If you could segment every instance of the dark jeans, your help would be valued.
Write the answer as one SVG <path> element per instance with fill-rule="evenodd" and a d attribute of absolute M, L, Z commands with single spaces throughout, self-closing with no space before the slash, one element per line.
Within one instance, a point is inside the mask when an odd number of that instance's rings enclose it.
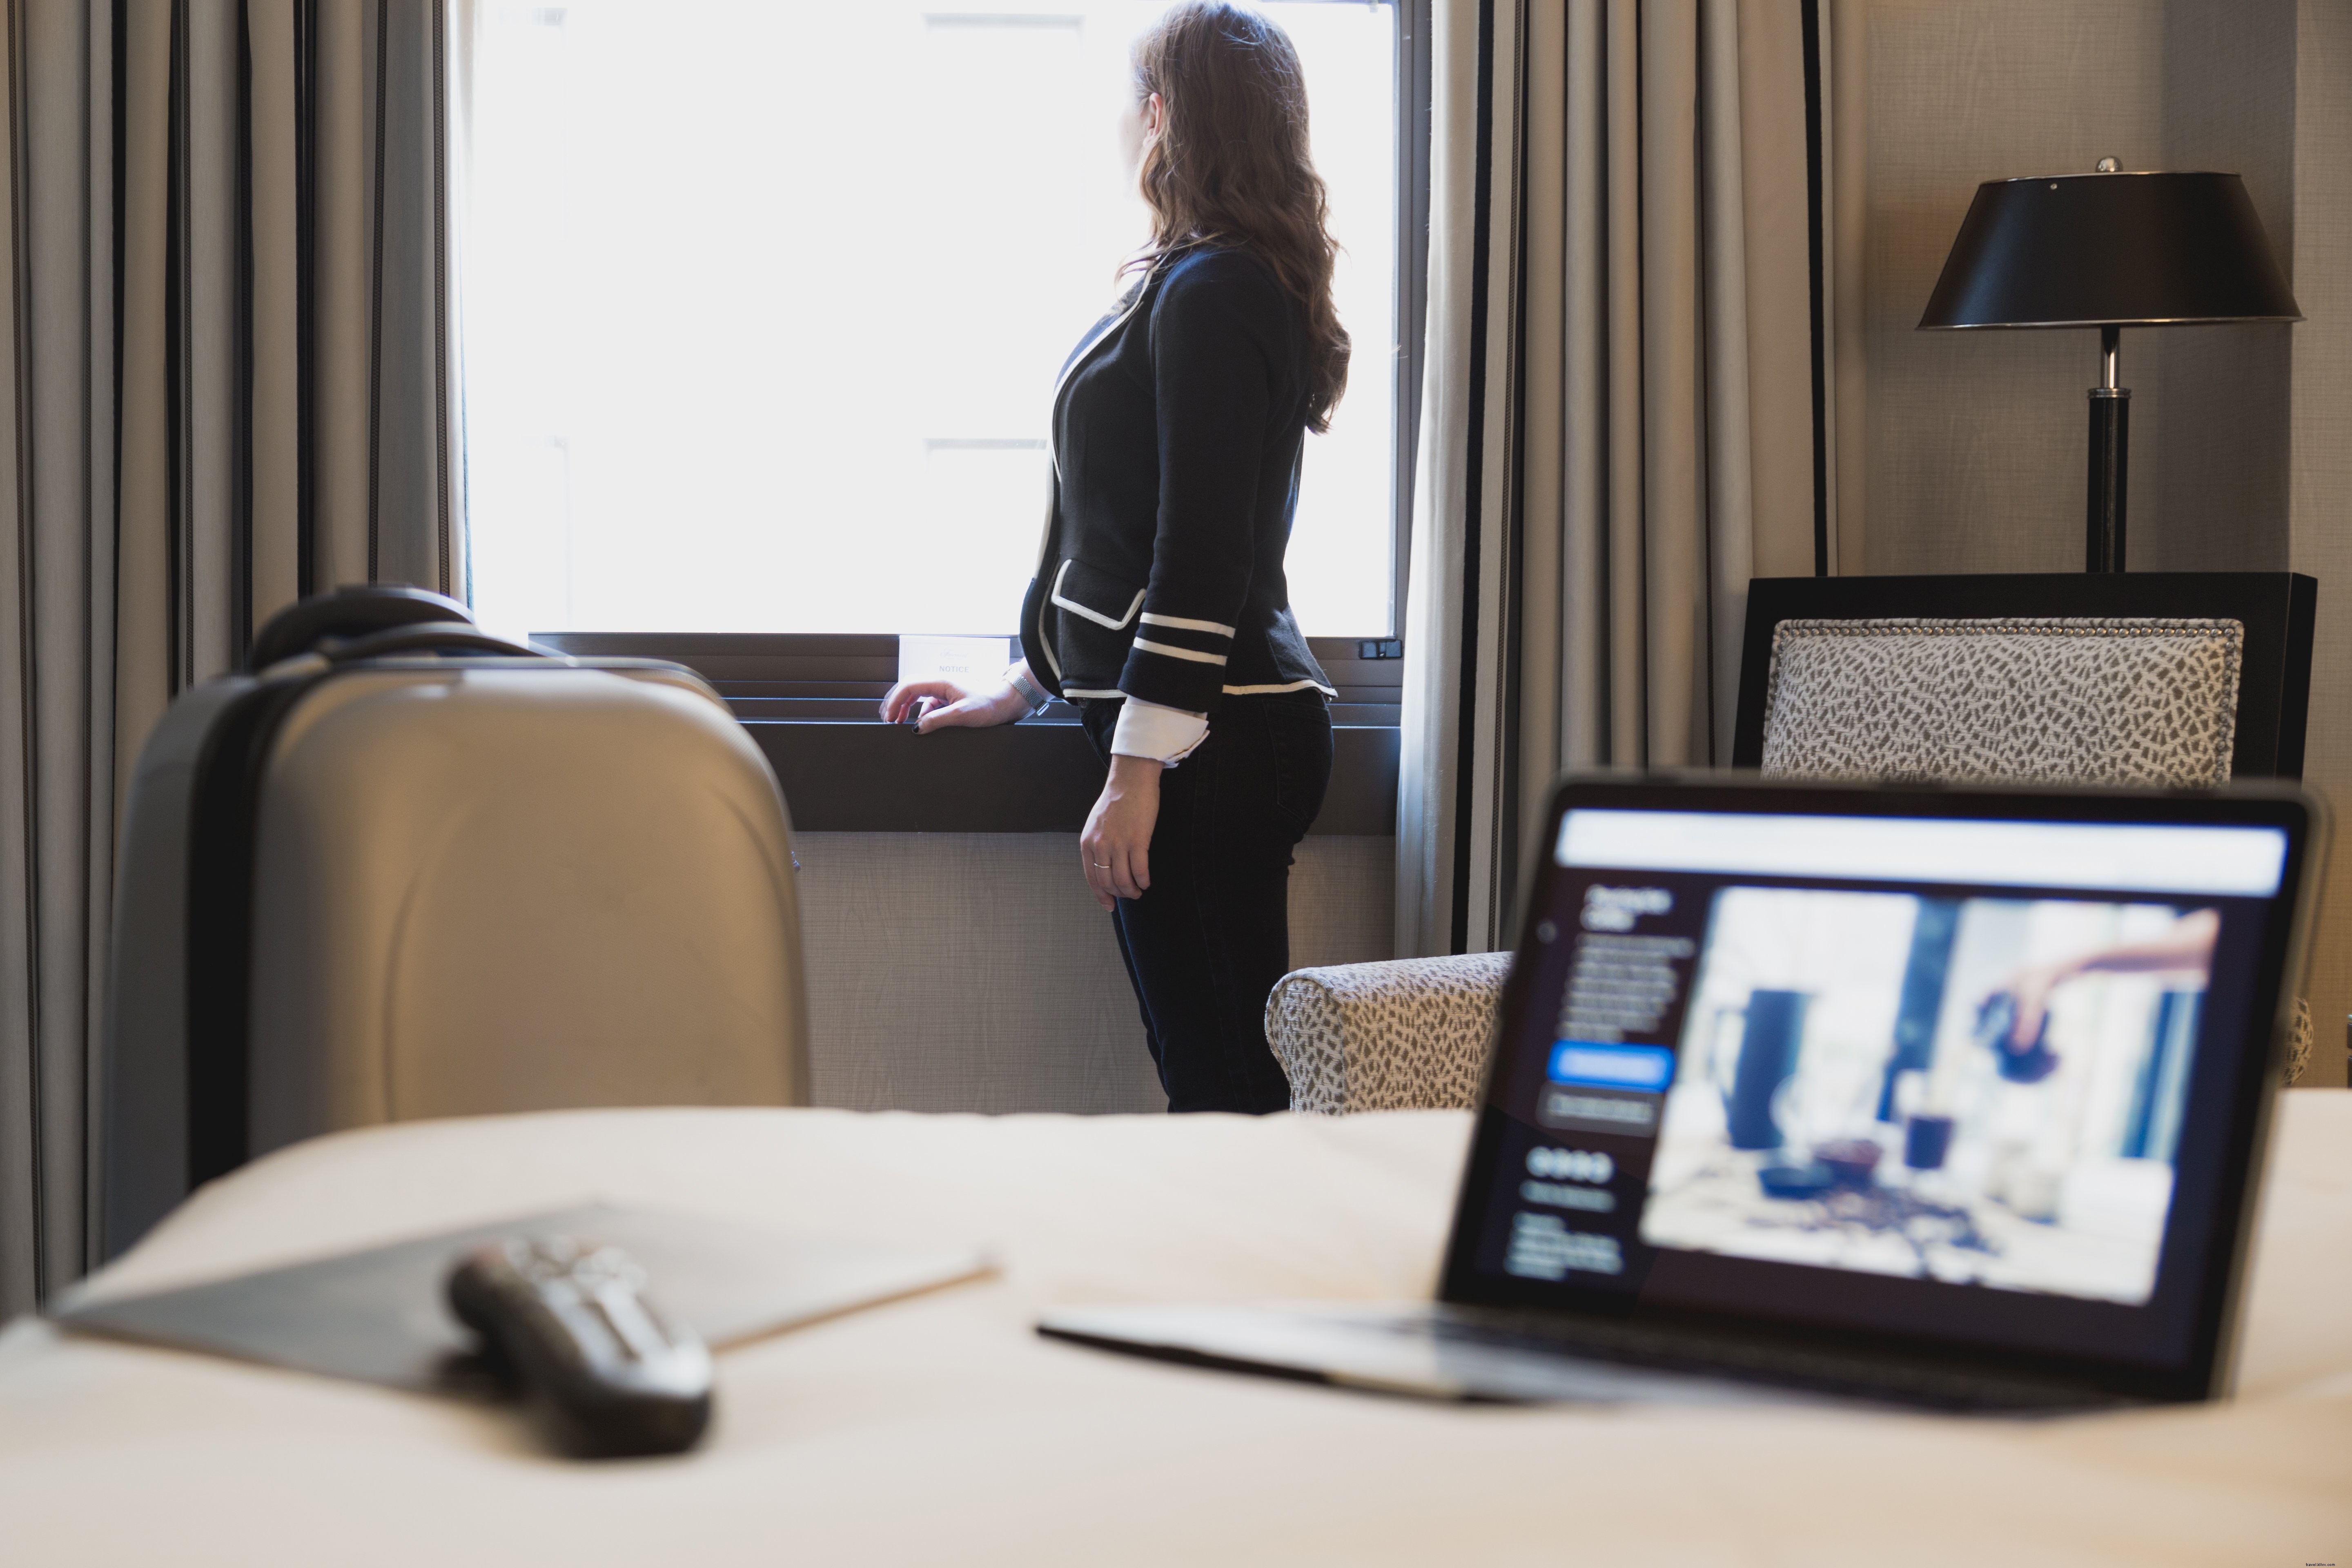
<path fill-rule="evenodd" d="M 1118 900 L 1115 927 L 1171 1110 L 1276 1111 L 1289 1107 L 1288 1084 L 1265 1037 L 1264 1013 L 1271 987 L 1288 969 L 1286 884 L 1293 849 L 1319 811 L 1333 765 L 1331 727 L 1322 695 L 1311 690 L 1224 699 L 1202 745 L 1162 777 L 1160 811 L 1149 851 L 1150 886 L 1140 899 Z M 1095 700 L 1083 705 L 1084 728 L 1105 761 L 1120 704 Z"/>

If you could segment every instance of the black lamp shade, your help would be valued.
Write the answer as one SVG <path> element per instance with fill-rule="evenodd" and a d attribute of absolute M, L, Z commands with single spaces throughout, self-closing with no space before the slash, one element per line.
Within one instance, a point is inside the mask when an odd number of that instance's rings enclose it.
<path fill-rule="evenodd" d="M 2301 316 L 2239 175 L 2210 173 L 2106 173 L 1992 181 L 1979 186 L 1919 324 L 1920 328 L 2056 327 L 2301 320 Z"/>

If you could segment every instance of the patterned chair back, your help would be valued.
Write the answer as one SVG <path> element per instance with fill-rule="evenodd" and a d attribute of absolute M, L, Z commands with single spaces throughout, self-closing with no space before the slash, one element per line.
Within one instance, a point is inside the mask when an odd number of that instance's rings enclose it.
<path fill-rule="evenodd" d="M 1986 619 L 1789 619 L 1774 628 L 1761 771 L 1792 776 L 2210 788 L 2230 779 L 2246 628 L 2238 620 L 2004 617 Z"/>

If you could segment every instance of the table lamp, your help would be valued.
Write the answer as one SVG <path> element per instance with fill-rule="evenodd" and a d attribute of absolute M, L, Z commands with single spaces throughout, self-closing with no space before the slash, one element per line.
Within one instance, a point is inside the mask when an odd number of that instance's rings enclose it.
<path fill-rule="evenodd" d="M 2099 327 L 2101 333 L 2102 383 L 2089 390 L 2090 434 L 2086 571 L 2124 571 L 2129 392 L 2118 383 L 2119 336 L 2122 326 L 2302 320 L 2239 175 L 2215 173 L 2123 173 L 2110 157 L 2094 174 L 1999 180 L 1980 184 L 1918 326 L 1923 329 Z"/>

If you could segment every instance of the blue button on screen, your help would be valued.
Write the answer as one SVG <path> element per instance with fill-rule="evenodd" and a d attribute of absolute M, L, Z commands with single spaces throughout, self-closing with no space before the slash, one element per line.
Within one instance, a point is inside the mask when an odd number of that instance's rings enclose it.
<path fill-rule="evenodd" d="M 1674 1053 L 1666 1048 L 1650 1046 L 1611 1044 L 1565 1040 L 1558 1042 L 1550 1058 L 1549 1078 L 1556 1083 L 1644 1092 L 1664 1092 L 1674 1076 Z"/>

